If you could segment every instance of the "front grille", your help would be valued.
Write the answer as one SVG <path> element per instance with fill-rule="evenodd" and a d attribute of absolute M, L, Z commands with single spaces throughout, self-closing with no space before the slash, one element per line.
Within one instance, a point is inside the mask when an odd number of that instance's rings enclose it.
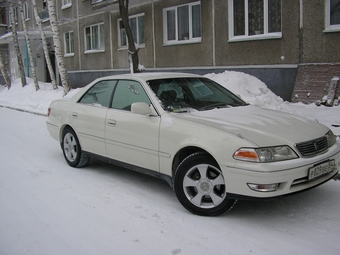
<path fill-rule="evenodd" d="M 307 157 L 312 157 L 316 155 L 320 154 L 324 152 L 328 149 L 328 146 L 326 137 L 323 137 L 321 138 L 304 142 L 297 144 L 296 143 L 296 147 L 302 156 Z"/>

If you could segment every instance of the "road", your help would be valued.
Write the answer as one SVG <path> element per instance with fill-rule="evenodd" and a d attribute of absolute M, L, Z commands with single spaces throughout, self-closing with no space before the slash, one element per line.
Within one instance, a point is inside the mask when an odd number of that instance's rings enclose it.
<path fill-rule="evenodd" d="M 45 125 L 46 117 L 0 108 L 1 129 L 0 138 L 0 254 L 10 255 L 15 254 L 121 254 L 238 254 L 319 254 L 336 255 L 340 254 L 340 181 L 333 180 L 312 190 L 291 196 L 269 201 L 239 201 L 229 213 L 218 217 L 201 217 L 190 214 L 178 202 L 174 193 L 166 183 L 160 180 L 104 163 L 93 161 L 86 168 L 78 169 L 69 167 L 65 162 L 59 144 L 49 136 Z"/>

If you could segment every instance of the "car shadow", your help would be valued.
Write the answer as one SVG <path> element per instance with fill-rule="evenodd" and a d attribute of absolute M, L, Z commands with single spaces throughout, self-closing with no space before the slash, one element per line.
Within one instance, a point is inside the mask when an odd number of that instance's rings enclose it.
<path fill-rule="evenodd" d="M 332 206 L 338 204 L 338 192 L 333 192 L 334 185 L 339 184 L 340 186 L 340 181 L 329 180 L 331 181 L 315 188 L 305 191 L 287 196 L 266 200 L 238 200 L 232 209 L 227 213 L 219 217 L 246 219 L 245 218 L 253 219 L 266 217 L 266 220 L 271 220 L 276 221 L 278 217 L 285 218 L 292 218 L 296 217 L 301 218 L 313 215 L 324 214 L 319 208 L 327 208 L 332 210 Z M 183 212 L 192 215 L 181 206 L 172 188 L 164 181 L 155 177 L 147 175 L 120 167 L 119 166 L 93 159 L 91 159 L 89 165 L 80 170 L 87 171 L 100 175 L 104 175 L 106 179 L 110 179 L 115 181 L 132 187 L 136 190 L 150 192 L 157 195 L 161 200 L 169 202 L 173 204 Z"/>
<path fill-rule="evenodd" d="M 251 217 L 253 218 L 267 216 L 267 220 L 274 219 L 272 220 L 277 220 L 277 216 L 284 218 L 303 218 L 310 217 L 313 215 L 326 215 L 328 210 L 335 212 L 338 207 L 339 194 L 340 182 L 338 181 L 330 180 L 330 181 L 322 185 L 309 190 L 303 191 L 298 193 L 267 200 L 238 200 L 233 209 L 227 215 L 231 217 Z"/>
<path fill-rule="evenodd" d="M 91 159 L 89 165 L 81 169 L 85 171 L 89 171 L 103 175 L 104 175 L 108 178 L 111 178 L 117 181 L 120 181 L 128 185 L 134 186 L 143 189 L 147 189 L 153 191 L 153 190 L 168 196 L 167 199 L 173 197 L 175 201 L 176 199 L 175 195 L 172 189 L 167 183 L 167 182 L 158 178 L 128 169 L 112 164 L 94 159 Z"/>

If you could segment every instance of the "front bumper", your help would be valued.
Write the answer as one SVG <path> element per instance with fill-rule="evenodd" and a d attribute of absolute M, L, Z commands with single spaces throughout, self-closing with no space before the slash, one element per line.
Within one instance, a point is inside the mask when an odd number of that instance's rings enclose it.
<path fill-rule="evenodd" d="M 225 180 L 228 194 L 232 197 L 268 198 L 286 195 L 315 187 L 329 180 L 339 172 L 340 164 L 340 144 L 338 143 L 326 153 L 309 159 L 303 158 L 288 161 L 272 163 L 255 163 L 242 162 L 232 167 L 221 166 Z M 334 170 L 311 180 L 308 180 L 309 170 L 319 164 L 330 160 L 335 160 L 335 166 Z M 256 191 L 249 188 L 248 184 L 279 184 L 275 191 Z"/>

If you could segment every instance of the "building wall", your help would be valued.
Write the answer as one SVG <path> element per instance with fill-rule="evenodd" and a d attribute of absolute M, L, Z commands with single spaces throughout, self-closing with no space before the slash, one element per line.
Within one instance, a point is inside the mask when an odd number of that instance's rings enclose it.
<path fill-rule="evenodd" d="M 212 57 L 213 59 L 212 34 L 211 1 L 201 1 L 202 36 L 201 34 L 202 41 L 198 43 L 188 43 L 172 45 L 164 45 L 163 34 L 163 9 L 169 7 L 180 5 L 182 4 L 196 2 L 191 0 L 175 0 L 171 1 L 155 1 L 155 41 L 156 67 L 160 68 L 171 67 L 185 67 L 212 66 L 213 64 Z"/>
<path fill-rule="evenodd" d="M 78 67 L 79 70 L 81 67 L 80 56 L 83 56 L 80 53 L 83 48 L 83 46 L 82 48 L 83 42 L 81 42 L 81 40 L 80 36 L 78 36 L 79 31 L 78 30 L 78 23 L 77 21 L 73 21 L 71 22 L 70 22 L 65 25 L 61 25 L 60 28 L 60 35 L 63 41 L 61 42 L 64 44 L 64 33 L 66 32 L 73 31 L 74 35 L 74 48 L 75 52 L 73 56 L 71 54 L 70 56 L 64 55 L 64 59 L 65 65 L 68 70 L 74 70 Z M 62 46 L 65 47 L 64 45 Z"/>
<path fill-rule="evenodd" d="M 302 40 L 303 41 L 302 50 L 302 63 L 327 63 L 340 62 L 340 32 L 324 32 L 325 28 L 324 5 L 324 0 L 304 0 L 304 7 L 303 24 L 304 24 Z"/>
<path fill-rule="evenodd" d="M 104 23 L 104 30 L 109 32 L 108 28 L 110 23 L 109 20 L 109 12 L 102 12 L 95 15 L 84 18 L 79 18 L 79 41 L 81 42 L 79 46 L 80 52 L 80 61 L 82 70 L 101 69 L 109 69 L 111 66 L 111 57 L 110 57 L 112 53 L 110 47 L 109 48 L 110 42 L 110 37 L 105 34 L 105 52 L 92 53 L 88 53 L 84 54 L 85 50 L 85 27 L 95 24 Z"/>
<path fill-rule="evenodd" d="M 246 41 L 229 41 L 228 0 L 201 0 L 201 41 L 195 43 L 188 41 L 181 44 L 165 44 L 164 39 L 163 9 L 170 7 L 196 2 L 195 0 L 130 0 L 129 15 L 145 14 L 145 45 L 139 49 L 140 63 L 145 66 L 147 71 L 179 71 L 203 74 L 211 72 L 222 72 L 226 70 L 232 70 L 241 71 L 255 76 L 266 83 L 272 91 L 286 100 L 292 100 L 293 89 L 303 85 L 304 90 L 312 80 L 306 77 L 313 77 L 307 72 L 316 72 L 316 69 L 325 70 L 325 65 L 336 66 L 340 64 L 340 32 L 325 32 L 325 0 L 282 1 L 282 37 L 274 39 L 252 38 Z M 65 62 L 70 78 L 73 87 L 83 86 L 97 77 L 116 73 L 129 72 L 128 53 L 127 48 L 118 48 L 118 20 L 120 16 L 118 3 L 112 0 L 108 0 L 93 4 L 91 0 L 78 0 L 72 1 L 72 5 L 66 8 L 61 6 L 63 0 L 57 0 L 57 9 L 62 39 L 65 32 L 73 31 L 75 50 L 73 55 L 65 57 Z M 104 22 L 105 38 L 105 51 L 85 53 L 85 27 Z M 319 81 L 319 85 L 313 83 L 312 88 L 328 82 L 329 77 L 339 75 L 338 68 L 328 68 L 327 74 Z M 28 24 L 34 28 L 33 11 L 31 7 L 32 17 Z M 42 9 L 42 1 L 37 1 L 40 9 Z M 44 22 L 44 26 L 49 29 L 49 22 Z M 306 68 L 316 64 L 316 68 Z"/>
<path fill-rule="evenodd" d="M 0 49 L 2 56 L 2 57 L 4 60 L 5 67 L 6 66 L 10 65 L 9 64 L 9 52 L 8 45 L 4 44 L 6 45 L 0 45 Z M 0 70 L 0 84 L 4 85 L 5 83 L 4 77 L 3 76 Z"/>
<path fill-rule="evenodd" d="M 303 65 L 299 65 L 298 72 L 292 97 L 292 102 L 298 102 L 309 103 L 316 102 L 323 99 L 322 98 L 328 95 L 328 93 L 331 81 L 334 77 L 340 77 L 340 64 L 307 64 Z M 335 97 L 338 98 L 340 97 L 340 86 L 338 86 L 335 91 Z"/>
<path fill-rule="evenodd" d="M 174 71 L 193 72 L 201 74 L 212 72 L 222 72 L 226 70 L 238 70 L 255 76 L 265 82 L 271 90 L 286 100 L 290 100 L 296 75 L 299 58 L 299 4 L 295 1 L 283 1 L 283 9 L 288 9 L 282 13 L 283 38 L 273 40 L 261 40 L 242 42 L 228 42 L 228 1 L 217 0 L 213 1 L 201 1 L 202 41 L 197 43 L 189 43 L 170 45 L 165 45 L 163 37 L 163 9 L 169 7 L 195 2 L 191 0 L 175 0 L 171 1 L 149 1 L 145 3 L 140 3 L 134 6 L 130 3 L 129 16 L 145 13 L 145 46 L 139 50 L 140 63 L 145 66 L 147 71 Z M 98 77 L 115 73 L 128 72 L 128 54 L 126 49 L 118 49 L 118 26 L 117 20 L 121 17 L 116 4 L 93 7 L 89 1 L 81 2 L 79 7 L 80 41 L 79 52 L 76 52 L 74 57 L 67 58 L 67 64 L 72 85 L 76 87 L 81 86 Z M 97 23 L 104 16 L 103 9 L 109 12 L 109 26 L 105 22 L 106 40 L 110 34 L 110 39 L 106 44 L 104 53 L 90 54 L 84 57 L 83 27 L 85 22 L 88 25 Z M 77 59 L 77 55 L 80 55 L 80 62 L 72 59 Z M 83 72 L 83 70 L 91 70 L 91 72 Z M 112 55 L 108 54 L 111 49 Z"/>
<path fill-rule="evenodd" d="M 38 81 L 45 81 L 46 79 L 46 66 L 44 58 L 44 54 L 43 50 L 41 46 L 41 40 L 30 40 L 31 49 L 32 49 L 33 60 L 35 64 L 35 68 Z M 29 57 L 26 54 L 26 47 L 24 43 L 21 46 L 21 52 L 23 56 L 24 60 Z M 27 61 L 24 61 L 24 66 L 26 75 L 28 77 L 32 77 L 32 74 L 30 69 L 25 66 L 27 66 L 25 63 Z"/>
<path fill-rule="evenodd" d="M 301 62 L 299 66 L 291 101 L 298 102 L 312 103 L 322 99 L 328 92 L 329 84 L 334 77 L 340 77 L 340 31 L 336 32 L 329 32 L 325 31 L 325 16 L 324 11 L 319 11 L 325 9 L 325 1 L 321 0 L 305 0 L 304 4 L 302 38 L 301 39 Z M 336 91 L 336 98 L 340 97 L 340 90 L 339 87 Z"/>
<path fill-rule="evenodd" d="M 144 13 L 145 31 L 145 47 L 141 47 L 138 52 L 139 56 L 140 64 L 145 66 L 146 68 L 150 68 L 154 67 L 154 50 L 153 33 L 152 26 L 153 28 L 152 11 L 152 4 L 144 4 L 129 8 L 129 15 L 131 16 L 140 14 Z M 125 69 L 129 68 L 128 56 L 128 52 L 127 48 L 119 48 L 118 41 L 118 21 L 120 18 L 120 14 L 118 10 L 110 12 L 111 18 L 111 24 L 112 42 L 113 64 L 112 69 Z"/>
<path fill-rule="evenodd" d="M 215 1 L 215 14 L 216 44 L 216 66 L 256 65 L 294 64 L 299 63 L 299 1 L 282 1 L 282 39 L 275 39 L 257 40 L 237 42 L 228 42 L 229 38 L 228 23 L 228 1 Z"/>

